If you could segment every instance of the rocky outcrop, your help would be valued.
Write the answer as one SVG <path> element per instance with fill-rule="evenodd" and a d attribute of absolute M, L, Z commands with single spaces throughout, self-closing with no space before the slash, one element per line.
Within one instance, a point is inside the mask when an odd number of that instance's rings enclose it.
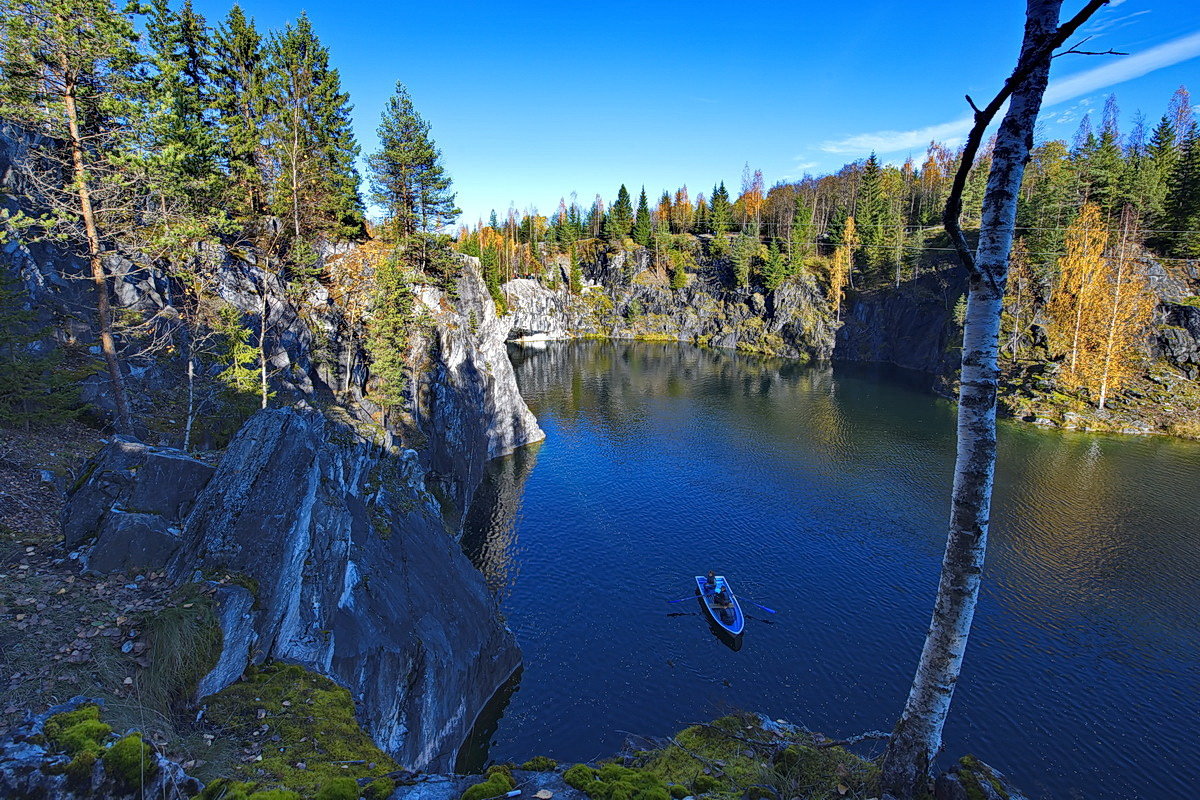
<path fill-rule="evenodd" d="M 453 300 L 434 287 L 419 288 L 418 297 L 436 322 L 429 341 L 430 362 L 420 375 L 416 406 L 417 426 L 428 439 L 420 458 L 450 504 L 444 507 L 451 527 L 461 531 L 461 521 L 482 478 L 486 461 L 512 452 L 518 447 L 544 439 L 544 434 L 520 394 L 505 345 L 515 318 L 499 315 L 478 270 L 477 260 L 469 259 L 458 279 Z"/>
<path fill-rule="evenodd" d="M 812 275 L 801 276 L 768 293 L 725 290 L 709 269 L 691 274 L 687 286 L 672 290 L 639 259 L 642 250 L 624 259 L 606 260 L 589 272 L 607 283 L 585 282 L 579 295 L 573 295 L 566 288 L 550 289 L 528 278 L 511 281 L 502 287 L 513 320 L 510 339 L 520 342 L 593 336 L 673 340 L 809 360 L 828 360 L 833 350 L 834 324 Z M 629 276 L 626 267 L 636 270 Z"/>
<path fill-rule="evenodd" d="M 1160 308 L 1162 323 L 1157 327 L 1153 342 L 1156 353 L 1178 369 L 1191 380 L 1200 380 L 1200 306 L 1164 302 Z"/>
<path fill-rule="evenodd" d="M 72 758 L 54 747 L 44 734 L 46 720 L 57 714 L 71 712 L 88 703 L 102 705 L 102 700 L 76 697 L 28 720 L 0 741 L 0 797 L 27 800 L 136 800 L 142 798 L 157 798 L 161 800 L 183 800 L 199 793 L 203 786 L 198 780 L 186 774 L 180 765 L 152 749 L 148 754 L 148 762 L 140 772 L 138 787 L 112 773 L 103 758 L 97 759 L 84 772 L 72 768 Z"/>
<path fill-rule="evenodd" d="M 959 270 L 942 270 L 905 282 L 901 286 L 850 294 L 844 307 L 833 354 L 834 360 L 844 361 L 885 363 L 938 376 L 952 375 L 959 367 L 961 328 L 955 317 L 955 306 L 966 291 L 966 278 Z"/>
<path fill-rule="evenodd" d="M 245 601 L 221 600 L 220 615 L 229 640 L 236 640 L 256 663 L 270 657 L 298 663 L 346 685 L 357 699 L 361 723 L 379 745 L 411 768 L 448 766 L 480 709 L 519 663 L 519 654 L 483 581 L 444 526 L 438 504 L 427 491 L 415 451 L 394 454 L 314 411 L 273 410 L 257 413 L 239 432 L 183 525 L 182 543 L 169 568 L 182 579 L 209 568 L 240 574 L 257 587 L 257 610 L 247 610 Z M 226 677 L 241 674 L 234 664 L 218 666 Z M 204 687 L 214 691 L 223 680 L 211 679 Z"/>
<path fill-rule="evenodd" d="M 183 522 L 196 498 L 213 474 L 213 467 L 178 450 L 153 447 L 122 437 L 116 437 L 92 459 L 64 507 L 61 520 L 65 543 L 69 549 L 94 539 L 94 545 L 83 557 L 84 566 L 100 572 L 147 570 L 162 568 L 180 544 Z"/>

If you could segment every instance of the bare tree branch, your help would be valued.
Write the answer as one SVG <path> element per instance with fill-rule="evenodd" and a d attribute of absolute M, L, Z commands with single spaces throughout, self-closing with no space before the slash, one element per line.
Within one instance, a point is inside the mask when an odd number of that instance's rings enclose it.
<path fill-rule="evenodd" d="M 975 120 L 967 139 L 963 154 L 946 203 L 943 219 L 944 226 L 956 250 L 960 260 L 969 275 L 976 278 L 985 277 L 979 272 L 960 225 L 962 209 L 962 197 L 967 178 L 988 126 L 1012 93 L 1037 66 L 1053 56 L 1053 52 L 1065 42 L 1096 10 L 1107 4 L 1110 0 L 1091 0 L 1073 17 L 1058 28 L 1030 58 L 1022 60 L 997 94 L 981 111 L 968 96 L 968 101 L 975 111 Z M 987 280 L 994 281 L 989 275 Z"/>

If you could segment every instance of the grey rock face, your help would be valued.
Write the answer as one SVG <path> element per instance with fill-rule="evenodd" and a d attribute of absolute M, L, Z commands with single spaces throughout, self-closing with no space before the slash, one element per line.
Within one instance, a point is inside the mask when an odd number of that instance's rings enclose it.
<path fill-rule="evenodd" d="M 222 651 L 216 665 L 198 684 L 197 697 L 201 698 L 213 694 L 230 685 L 240 678 L 250 661 L 257 638 L 254 627 L 255 615 L 253 609 L 254 597 L 249 590 L 240 586 L 219 586 L 216 593 L 217 615 L 222 632 Z"/>
<path fill-rule="evenodd" d="M 649 269 L 644 250 L 630 255 L 622 253 L 603 257 L 587 274 L 606 283 L 585 282 L 581 295 L 571 295 L 565 287 L 554 291 L 533 280 L 517 279 L 503 285 L 512 321 L 509 339 L 522 342 L 599 335 L 615 338 L 651 337 L 766 352 L 821 361 L 828 360 L 833 350 L 834 328 L 816 284 L 809 276 L 797 279 L 768 294 L 728 291 L 709 281 L 711 275 L 695 275 L 689 285 L 677 291 L 648 280 L 632 280 Z"/>
<path fill-rule="evenodd" d="M 157 769 L 146 780 L 144 786 L 135 788 L 106 773 L 102 759 L 96 763 L 90 775 L 83 779 L 73 781 L 60 770 L 72 760 L 67 756 L 53 753 L 49 745 L 40 740 L 46 720 L 56 714 L 74 710 L 87 703 L 101 705 L 102 701 L 76 697 L 29 720 L 0 742 L 0 797 L 27 800 L 132 800 L 151 797 L 163 800 L 183 800 L 199 793 L 203 786 L 198 780 L 187 775 L 180 766 L 155 751 L 153 757 Z"/>
<path fill-rule="evenodd" d="M 1154 348 L 1159 355 L 1178 368 L 1191 380 L 1200 380 L 1200 307 L 1170 303 L 1165 303 L 1161 306 L 1163 313 L 1163 323 L 1158 327 L 1154 340 Z"/>
<path fill-rule="evenodd" d="M 300 664 L 328 676 L 351 689 L 358 703 L 360 721 L 378 744 L 413 769 L 448 766 L 481 708 L 519 663 L 519 654 L 482 579 L 443 525 L 437 502 L 424 489 L 424 476 L 413 458 L 399 458 L 315 412 L 273 410 L 256 413 L 237 435 L 184 525 L 184 544 L 170 566 L 182 578 L 196 569 L 213 568 L 244 574 L 258 583 L 258 611 L 252 613 L 254 662 L 270 657 Z"/>
<path fill-rule="evenodd" d="M 954 317 L 955 304 L 966 288 L 966 278 L 958 271 L 946 271 L 923 276 L 902 285 L 900 289 L 891 288 L 863 293 L 851 299 L 843 311 L 843 325 L 838 329 L 834 355 L 834 360 L 885 363 L 934 375 L 951 375 L 958 367 L 960 352 L 954 346 L 961 337 L 961 331 Z"/>
<path fill-rule="evenodd" d="M 470 258 L 457 283 L 457 297 L 452 304 L 439 290 L 428 287 L 419 290 L 418 297 L 437 322 L 433 363 L 421 376 L 418 397 L 418 424 L 429 440 L 420 457 L 453 501 L 451 528 L 461 529 L 461 520 L 483 475 L 484 464 L 490 459 L 509 454 L 519 446 L 542 440 L 545 436 L 519 392 L 505 345 L 513 324 L 513 316 L 498 317 L 494 304 L 479 273 L 476 260 Z"/>
<path fill-rule="evenodd" d="M 182 524 L 194 500 L 213 474 L 213 467 L 174 449 L 152 447 L 117 436 L 88 463 L 82 481 L 70 494 L 62 512 L 61 522 L 66 544 L 70 549 L 94 537 L 95 545 L 85 559 L 88 566 L 102 572 L 141 569 L 156 569 L 164 566 L 179 544 Z"/>

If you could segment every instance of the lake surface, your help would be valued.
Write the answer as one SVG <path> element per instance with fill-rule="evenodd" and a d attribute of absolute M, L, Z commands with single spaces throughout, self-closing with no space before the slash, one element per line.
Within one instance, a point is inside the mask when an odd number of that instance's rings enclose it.
<path fill-rule="evenodd" d="M 502 608 L 524 652 L 524 671 L 481 720 L 462 766 L 544 755 L 571 762 L 612 755 L 628 733 L 661 736 L 736 709 L 761 711 L 837 737 L 892 727 L 902 707 L 931 613 L 945 535 L 954 452 L 954 407 L 892 376 L 855 369 L 824 369 L 674 344 L 574 342 L 512 352 L 521 390 L 548 435 L 545 442 L 494 462 L 469 519 L 463 545 L 501 595 Z M 1002 431 L 985 580 L 963 672 L 945 728 L 945 762 L 971 751 L 1010 775 L 1034 798 L 1179 798 L 1195 796 L 1200 777 L 1200 444 L 1170 440 L 1048 432 L 1006 423 Z M 778 611 L 774 616 L 750 606 L 743 648 L 735 653 L 714 637 L 694 602 L 668 603 L 693 591 L 693 576 L 711 569 L 726 574 L 739 594 Z"/>

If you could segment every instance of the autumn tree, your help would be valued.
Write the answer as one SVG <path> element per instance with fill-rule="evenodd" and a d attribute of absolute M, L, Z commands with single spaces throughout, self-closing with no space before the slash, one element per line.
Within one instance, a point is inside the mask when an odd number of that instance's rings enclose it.
<path fill-rule="evenodd" d="M 829 295 L 836 321 L 840 323 L 840 316 L 845 287 L 849 282 L 852 286 L 853 255 L 858 239 L 854 216 L 850 215 L 845 218 L 840 236 L 840 242 L 835 248 L 829 275 Z"/>
<path fill-rule="evenodd" d="M 62 223 L 61 231 L 84 247 L 95 292 L 98 333 L 116 413 L 116 427 L 123 433 L 132 428 L 131 411 L 114 335 L 107 274 L 103 262 L 109 209 L 122 205 L 115 201 L 127 176 L 108 159 L 120 157 L 134 136 L 126 124 L 132 113 L 128 105 L 139 57 L 134 47 L 135 33 L 131 20 L 105 0 L 0 0 L 0 115 L 48 137 L 39 154 L 62 166 L 33 176 Z"/>
<path fill-rule="evenodd" d="M 1052 321 L 1049 331 L 1051 346 L 1065 358 L 1061 379 L 1067 386 L 1078 387 L 1083 385 L 1084 366 L 1088 360 L 1088 340 L 1100 302 L 1099 285 L 1104 267 L 1104 253 L 1108 239 L 1108 231 L 1102 220 L 1099 206 L 1088 202 L 1082 208 L 1078 218 L 1067 230 L 1064 255 L 1059 259 L 1058 279 L 1048 300 L 1047 309 Z"/>
<path fill-rule="evenodd" d="M 1086 390 L 1102 410 L 1111 394 L 1123 387 L 1136 370 L 1144 353 L 1145 331 L 1157 302 L 1138 269 L 1133 254 L 1137 237 L 1136 214 L 1130 206 L 1123 211 L 1119 242 L 1113 251 L 1108 252 L 1108 230 L 1101 224 L 1099 206 L 1089 203 L 1084 206 L 1078 219 L 1067 232 L 1066 252 L 1060 262 L 1060 277 L 1046 307 L 1052 321 L 1050 332 L 1052 345 L 1065 356 L 1060 380 L 1067 387 Z"/>

